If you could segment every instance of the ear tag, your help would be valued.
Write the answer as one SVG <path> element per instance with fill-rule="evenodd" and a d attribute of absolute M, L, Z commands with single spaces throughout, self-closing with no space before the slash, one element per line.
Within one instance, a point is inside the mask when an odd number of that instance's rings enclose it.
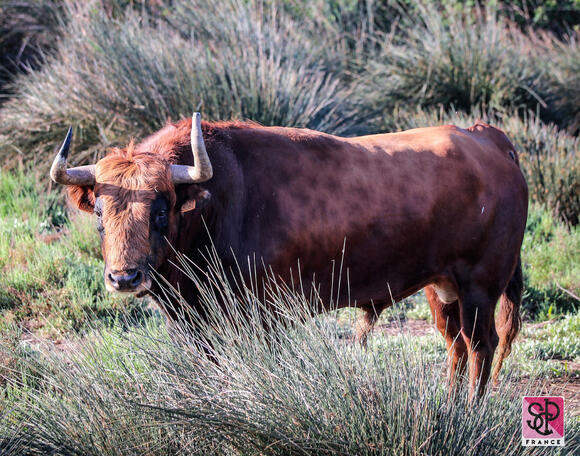
<path fill-rule="evenodd" d="M 183 213 L 188 212 L 195 209 L 196 207 L 196 200 L 194 199 L 193 199 L 186 201 L 181 207 L 180 212 Z"/>

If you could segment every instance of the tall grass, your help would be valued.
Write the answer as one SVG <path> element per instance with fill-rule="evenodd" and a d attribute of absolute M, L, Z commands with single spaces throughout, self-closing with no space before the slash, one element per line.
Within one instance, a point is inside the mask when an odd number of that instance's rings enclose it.
<path fill-rule="evenodd" d="M 11 352 L 18 361 L 7 386 L 0 432 L 6 454 L 38 454 L 55 451 L 65 454 L 177 454 L 193 452 L 201 454 L 383 454 L 387 455 L 444 454 L 552 454 L 553 448 L 522 448 L 520 444 L 521 389 L 503 382 L 495 392 L 489 391 L 482 400 L 470 405 L 464 388 L 449 397 L 442 366 L 414 346 L 406 337 L 375 345 L 371 342 L 368 351 L 345 342 L 325 318 L 311 319 L 306 298 L 271 281 L 266 285 L 267 307 L 249 287 L 238 293 L 226 286 L 225 272 L 217 264 L 208 277 L 192 277 L 200 289 L 208 320 L 196 319 L 196 340 L 187 335 L 170 340 L 158 324 L 130 331 L 97 332 L 65 359 L 50 352 L 38 355 Z M 568 418 L 566 455 L 578 450 L 578 423 Z M 226 299 L 228 312 L 224 314 L 220 299 Z"/>
<path fill-rule="evenodd" d="M 62 0 L 0 0 L 0 7 L 0 55 L 0 105 L 8 98 L 9 94 L 17 88 L 8 86 L 18 72 L 25 72 L 31 69 L 38 68 L 42 62 L 42 55 L 54 49 L 58 37 L 61 31 L 60 13 L 62 4 Z"/>
<path fill-rule="evenodd" d="M 557 1 L 547 0 L 512 0 L 510 1 L 500 1 L 502 8 L 504 14 L 523 28 L 539 28 L 549 30 L 561 36 L 567 33 L 570 29 L 576 30 L 580 22 L 580 10 L 577 0 L 561 0 Z"/>
<path fill-rule="evenodd" d="M 580 35 L 578 31 L 574 34 L 568 36 L 564 42 L 550 37 L 544 37 L 544 47 L 541 51 L 542 55 L 550 54 L 550 59 L 543 61 L 547 68 L 548 77 L 544 87 L 545 98 L 552 111 L 548 116 L 552 120 L 567 128 L 568 131 L 576 135 L 580 132 L 580 47 L 579 43 Z"/>
<path fill-rule="evenodd" d="M 116 309 L 124 308 L 128 311 L 140 306 L 135 299 L 114 298 L 105 291 L 102 276 L 101 255 L 94 223 L 89 216 L 78 216 L 70 220 L 62 203 L 55 192 L 48 192 L 37 184 L 35 176 L 0 171 L 0 331 L 3 337 L 12 325 L 16 325 L 36 334 L 57 337 L 63 331 L 82 331 L 91 319 L 112 320 Z"/>
<path fill-rule="evenodd" d="M 286 13 L 259 1 L 216 3 L 199 0 L 195 3 L 174 1 L 175 12 L 162 21 L 150 20 L 128 9 L 119 18 L 112 18 L 92 3 L 69 5 L 67 26 L 56 54 L 41 70 L 22 79 L 19 92 L 0 112 L 0 143 L 11 144 L 27 161 L 40 152 L 43 156 L 60 142 L 66 125 L 73 124 L 77 129 L 75 147 L 89 150 L 88 154 L 72 154 L 77 161 L 92 157 L 90 146 L 99 147 L 117 141 L 126 141 L 129 134 L 140 136 L 158 129 L 170 118 L 177 119 L 187 116 L 194 110 L 202 110 L 206 119 L 249 118 L 264 124 L 293 125 L 335 132 L 346 131 L 356 125 L 350 101 L 352 89 L 329 70 L 335 46 L 333 42 L 323 42 L 300 30 L 308 30 L 308 21 L 298 24 Z"/>
<path fill-rule="evenodd" d="M 469 111 L 471 107 L 479 105 L 501 111 L 518 107 L 534 107 L 543 101 L 534 90 L 544 70 L 536 61 L 533 42 L 518 29 L 510 27 L 499 15 L 497 5 L 493 4 L 484 10 L 474 7 L 459 8 L 452 2 L 444 2 L 443 6 L 433 2 L 411 1 L 415 8 L 410 10 L 401 10 L 401 20 L 397 27 L 383 44 L 381 52 L 369 62 L 369 82 L 367 86 L 368 98 L 376 102 L 377 108 L 387 112 L 398 105 L 430 107 L 440 105 Z"/>

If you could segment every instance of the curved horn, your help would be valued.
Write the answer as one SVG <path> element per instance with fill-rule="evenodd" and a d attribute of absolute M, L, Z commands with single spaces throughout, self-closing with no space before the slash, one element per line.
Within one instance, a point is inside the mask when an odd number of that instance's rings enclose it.
<path fill-rule="evenodd" d="M 50 174 L 51 179 L 56 183 L 67 185 L 94 185 L 95 181 L 95 165 L 88 165 L 67 169 L 67 161 L 72 135 L 72 127 L 70 127 L 67 133 L 67 135 L 59 151 L 55 158 L 51 167 Z"/>
<path fill-rule="evenodd" d="M 174 184 L 188 184 L 204 182 L 212 178 L 213 174 L 212 166 L 204 144 L 201 127 L 201 117 L 199 111 L 193 114 L 192 121 L 191 144 L 194 161 L 194 166 L 180 165 L 171 165 L 172 180 Z"/>

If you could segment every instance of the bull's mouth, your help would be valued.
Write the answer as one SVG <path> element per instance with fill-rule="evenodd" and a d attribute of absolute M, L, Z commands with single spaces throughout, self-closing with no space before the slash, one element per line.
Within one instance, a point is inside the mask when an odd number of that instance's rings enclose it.
<path fill-rule="evenodd" d="M 151 278 L 148 272 L 140 268 L 130 269 L 122 271 L 105 271 L 105 286 L 108 291 L 123 294 L 131 294 L 141 296 L 147 293 L 151 287 Z"/>

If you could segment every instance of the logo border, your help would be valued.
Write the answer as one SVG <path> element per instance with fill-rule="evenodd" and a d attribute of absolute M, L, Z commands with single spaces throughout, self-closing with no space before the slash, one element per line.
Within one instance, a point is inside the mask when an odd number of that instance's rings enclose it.
<path fill-rule="evenodd" d="M 565 413 L 566 407 L 565 400 L 564 396 L 533 396 L 530 395 L 526 396 L 522 396 L 521 417 L 521 430 L 522 446 L 531 447 L 538 446 L 542 446 L 565 447 L 565 435 L 566 431 L 565 420 Z M 523 436 L 524 428 L 524 410 L 525 402 L 526 398 L 558 398 L 562 400 L 562 422 L 562 437 L 557 439 L 560 442 L 557 444 L 533 443 L 526 443 L 526 440 L 534 440 Z M 540 439 L 538 440 L 554 440 L 556 439 Z"/>

